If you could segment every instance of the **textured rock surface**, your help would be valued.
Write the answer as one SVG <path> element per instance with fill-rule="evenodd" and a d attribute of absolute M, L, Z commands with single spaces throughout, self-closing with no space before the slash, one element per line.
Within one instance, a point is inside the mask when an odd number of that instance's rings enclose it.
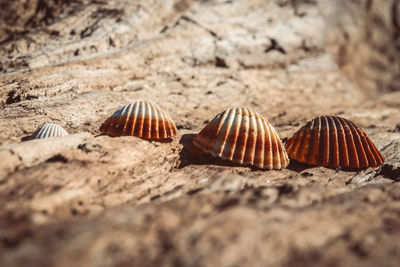
<path fill-rule="evenodd" d="M 0 212 L 0 266 L 143 266 L 147 265 L 194 266 L 383 266 L 397 266 L 400 259 L 400 163 L 399 8 L 398 1 L 329 1 L 272 0 L 204 1 L 177 0 L 97 1 L 20 0 L 1 3 L 0 20 Z M 293 161 L 283 171 L 265 171 L 236 166 L 194 153 L 191 143 L 194 136 L 218 113 L 232 106 L 243 106 L 256 110 L 271 122 L 283 139 L 289 138 L 302 125 L 314 117 L 325 114 L 338 115 L 351 120 L 364 129 L 387 160 L 381 168 L 362 170 L 339 170 L 304 165 Z M 121 106 L 137 100 L 147 100 L 158 104 L 169 113 L 182 134 L 171 143 L 150 142 L 129 136 L 113 138 L 101 135 L 98 129 L 102 122 Z M 64 127 L 72 135 L 60 138 L 24 141 L 36 128 L 49 121 Z"/>

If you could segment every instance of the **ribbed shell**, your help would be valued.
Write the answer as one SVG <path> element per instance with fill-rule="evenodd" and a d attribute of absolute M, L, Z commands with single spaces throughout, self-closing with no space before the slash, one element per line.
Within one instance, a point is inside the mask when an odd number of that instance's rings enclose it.
<path fill-rule="evenodd" d="M 290 158 L 302 162 L 310 164 L 331 167 L 341 167 L 362 168 L 375 167 L 383 164 L 384 158 L 363 130 L 358 127 L 352 122 L 343 118 L 335 116 L 320 116 L 309 122 L 298 131 L 287 141 L 285 145 Z"/>
<path fill-rule="evenodd" d="M 289 164 L 289 159 L 284 146 L 275 130 L 268 121 L 256 112 L 246 108 L 231 108 L 219 114 L 194 138 L 193 145 L 214 156 L 237 163 L 245 165 L 251 165 L 263 169 L 279 169 L 284 168 Z"/>
<path fill-rule="evenodd" d="M 51 137 L 62 137 L 68 135 L 68 133 L 65 129 L 60 126 L 56 124 L 50 123 L 46 123 L 48 124 L 45 124 L 39 128 L 32 134 L 30 138 L 33 139 L 41 139 Z"/>
<path fill-rule="evenodd" d="M 172 139 L 178 132 L 174 123 L 170 117 L 157 105 L 142 101 L 128 104 L 117 111 L 100 126 L 100 131 L 111 136 L 137 136 L 144 139 L 151 140 L 163 140 Z"/>

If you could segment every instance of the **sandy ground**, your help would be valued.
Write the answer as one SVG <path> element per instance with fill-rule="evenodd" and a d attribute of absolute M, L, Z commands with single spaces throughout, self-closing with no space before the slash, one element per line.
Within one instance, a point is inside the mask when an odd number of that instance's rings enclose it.
<path fill-rule="evenodd" d="M 400 45 L 400 4 L 396 1 L 288 1 L 156 1 L 21 1 L 2 5 L 0 32 L 0 266 L 9 266 L 320 266 L 397 266 L 400 259 Z M 251 108 L 262 114 L 276 129 L 284 141 L 305 123 L 318 115 L 338 115 L 351 120 L 364 129 L 386 158 L 383 167 L 364 170 L 338 170 L 291 162 L 286 170 L 267 171 L 232 165 L 210 158 L 199 158 L 192 153 L 191 139 L 218 113 L 236 105 Z M 103 121 L 121 106 L 139 100 L 151 101 L 162 107 L 174 120 L 181 134 L 170 143 L 150 142 L 131 136 L 110 138 L 101 134 L 98 130 Z M 21 141 L 47 122 L 58 123 L 70 133 L 68 137 L 39 140 Z"/>

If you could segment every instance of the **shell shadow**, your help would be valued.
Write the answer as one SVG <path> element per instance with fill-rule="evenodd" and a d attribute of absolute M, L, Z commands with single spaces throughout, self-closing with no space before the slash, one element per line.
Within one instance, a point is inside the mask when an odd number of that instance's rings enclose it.
<path fill-rule="evenodd" d="M 192 142 L 196 134 L 183 134 L 179 142 L 183 147 L 179 154 L 180 159 L 180 163 L 177 169 L 180 169 L 190 165 L 210 165 L 217 166 L 240 167 L 246 167 L 253 171 L 257 171 L 262 170 L 257 167 L 235 163 L 229 161 L 214 157 L 208 154 L 193 146 Z M 263 170 L 266 171 L 268 170 Z"/>
<path fill-rule="evenodd" d="M 394 166 L 393 165 L 385 164 L 381 167 L 381 169 L 379 173 L 383 175 L 383 177 L 390 179 L 396 182 L 400 181 L 400 169 L 398 168 L 394 168 Z"/>
<path fill-rule="evenodd" d="M 312 165 L 305 163 L 299 162 L 295 160 L 291 159 L 290 163 L 287 167 L 287 169 L 294 171 L 299 173 L 309 169 L 320 167 L 326 168 L 329 169 L 334 170 L 337 172 L 341 171 L 344 172 L 358 172 L 363 170 L 364 169 L 360 169 L 348 167 L 336 167 L 338 168 L 326 166 Z"/>
<path fill-rule="evenodd" d="M 299 162 L 295 160 L 291 159 L 289 164 L 286 168 L 288 169 L 299 173 L 309 169 L 315 168 L 317 166 L 310 165 L 305 163 Z"/>
<path fill-rule="evenodd" d="M 34 138 L 33 139 L 32 135 L 29 135 L 25 136 L 21 138 L 21 142 L 30 141 L 28 140 L 33 140 Z"/>

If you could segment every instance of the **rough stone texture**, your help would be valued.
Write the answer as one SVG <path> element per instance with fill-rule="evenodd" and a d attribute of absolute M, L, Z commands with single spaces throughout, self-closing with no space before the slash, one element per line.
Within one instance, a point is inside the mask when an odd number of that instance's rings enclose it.
<path fill-rule="evenodd" d="M 188 266 L 397 266 L 400 259 L 400 166 L 399 5 L 398 1 L 265 0 L 211 1 L 157 0 L 119 1 L 18 0 L 1 3 L 0 17 L 0 203 L 0 266 Z M 326 114 L 343 116 L 361 126 L 385 156 L 386 162 L 381 168 L 362 170 L 336 170 L 293 162 L 283 171 L 264 171 L 233 165 L 198 154 L 191 145 L 192 138 L 218 113 L 231 106 L 244 106 L 256 110 L 269 120 L 284 140 L 289 137 L 302 125 L 316 116 Z M 118 108 L 136 100 L 152 101 L 168 111 L 182 134 L 171 143 L 148 142 L 134 137 L 111 137 L 100 135 L 98 129 L 102 122 Z M 48 122 L 58 123 L 73 135 L 62 138 L 23 141 L 38 127 Z"/>

